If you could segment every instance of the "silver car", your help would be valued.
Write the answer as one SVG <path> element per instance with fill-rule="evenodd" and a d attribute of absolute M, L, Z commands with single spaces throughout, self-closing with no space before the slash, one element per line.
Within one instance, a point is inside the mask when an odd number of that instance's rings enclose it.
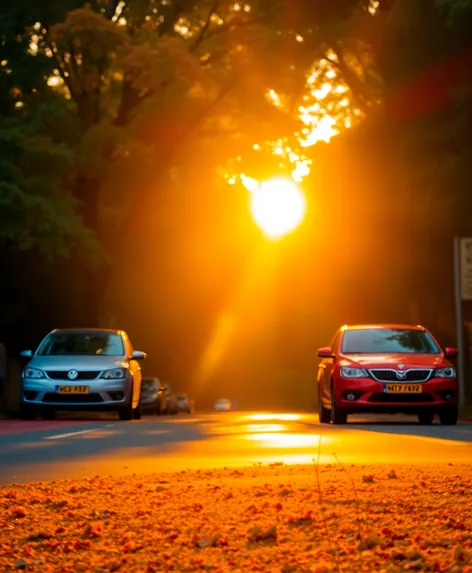
<path fill-rule="evenodd" d="M 57 329 L 48 334 L 42 341 L 35 352 L 25 351 L 20 355 L 31 358 L 22 372 L 21 397 L 21 414 L 24 419 L 32 419 L 39 407 L 45 419 L 54 419 L 56 410 L 118 410 L 120 420 L 140 419 L 141 415 L 140 401 L 142 378 L 141 368 L 138 361 L 147 358 L 144 352 L 134 351 L 126 333 L 119 330 L 93 329 Z"/>
<path fill-rule="evenodd" d="M 143 378 L 142 383 L 141 408 L 143 413 L 149 412 L 155 413 L 157 415 L 161 415 L 167 413 L 168 404 L 167 403 L 167 398 L 164 387 L 157 377 L 151 378 Z"/>

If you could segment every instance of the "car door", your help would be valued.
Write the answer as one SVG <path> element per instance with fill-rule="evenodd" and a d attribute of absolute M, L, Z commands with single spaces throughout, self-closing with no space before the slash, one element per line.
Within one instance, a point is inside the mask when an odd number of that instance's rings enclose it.
<path fill-rule="evenodd" d="M 334 358 L 323 358 L 319 365 L 318 376 L 318 380 L 320 392 L 325 401 L 330 401 L 331 393 L 331 378 L 335 360 Z M 330 345 L 330 347 L 334 355 L 337 355 L 341 334 L 339 330 L 335 335 Z"/>

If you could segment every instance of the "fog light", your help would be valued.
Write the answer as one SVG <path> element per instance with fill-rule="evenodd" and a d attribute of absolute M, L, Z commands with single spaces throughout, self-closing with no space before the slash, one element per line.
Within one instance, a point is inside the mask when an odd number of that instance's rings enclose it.
<path fill-rule="evenodd" d="M 449 393 L 446 393 L 444 397 L 444 398 L 446 398 L 444 399 L 449 401 L 453 399 L 453 394 Z"/>
<path fill-rule="evenodd" d="M 354 401 L 356 399 L 356 395 L 353 393 L 348 393 L 346 396 L 347 400 L 352 401 Z"/>

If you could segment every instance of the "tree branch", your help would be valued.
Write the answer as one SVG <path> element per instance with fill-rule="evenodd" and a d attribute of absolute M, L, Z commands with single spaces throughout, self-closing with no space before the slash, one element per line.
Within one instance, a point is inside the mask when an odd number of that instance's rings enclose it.
<path fill-rule="evenodd" d="M 251 26 L 251 25 L 265 22 L 278 12 L 279 7 L 275 1 L 271 8 L 267 10 L 262 14 L 256 17 L 235 17 L 231 19 L 226 23 L 214 28 L 211 33 L 207 33 L 200 43 L 216 36 L 227 32 L 234 28 L 243 28 Z"/>
<path fill-rule="evenodd" d="M 348 66 L 344 58 L 344 53 L 339 45 L 335 48 L 331 48 L 335 51 L 338 60 L 337 62 L 330 58 L 325 54 L 325 59 L 339 71 L 351 90 L 354 101 L 362 112 L 367 112 L 370 106 L 370 99 L 366 93 L 365 87 L 353 71 Z"/>
<path fill-rule="evenodd" d="M 54 42 L 46 42 L 51 51 L 57 64 L 58 70 L 62 79 L 68 90 L 73 100 L 77 103 L 78 99 L 78 94 L 76 93 L 71 80 L 70 73 L 68 77 L 67 75 L 64 61 L 59 52 Z"/>
<path fill-rule="evenodd" d="M 77 79 L 77 83 L 78 93 L 79 97 L 83 93 L 84 89 L 84 84 L 81 75 L 74 53 L 75 51 L 72 42 L 69 42 L 69 53 L 71 62 L 70 66 L 70 70 L 72 70 Z M 83 59 L 83 53 L 82 56 Z"/>
<path fill-rule="evenodd" d="M 116 13 L 119 3 L 120 5 L 120 0 L 109 0 L 109 1 L 104 13 L 105 18 L 109 20 L 112 20 Z M 126 8 L 126 3 L 123 7 L 122 12 Z"/>
<path fill-rule="evenodd" d="M 167 10 L 163 11 L 162 15 L 164 18 L 163 22 L 158 26 L 157 31 L 159 38 L 166 34 L 172 31 L 179 18 L 184 11 L 184 2 L 175 0 L 171 3 L 167 3 L 166 6 L 168 6 Z M 166 16 L 165 11 L 168 11 Z"/>
<path fill-rule="evenodd" d="M 218 8 L 219 4 L 219 0 L 214 0 L 213 4 L 210 10 L 206 20 L 197 37 L 195 42 L 189 50 L 192 54 L 205 39 L 205 35 L 211 23 L 211 18 L 216 12 Z"/>

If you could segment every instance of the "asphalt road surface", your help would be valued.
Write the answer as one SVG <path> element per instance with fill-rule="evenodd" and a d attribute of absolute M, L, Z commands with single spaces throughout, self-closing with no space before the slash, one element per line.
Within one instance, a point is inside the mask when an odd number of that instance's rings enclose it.
<path fill-rule="evenodd" d="M 227 413 L 171 417 L 144 417 L 141 421 L 119 422 L 111 416 L 85 420 L 69 415 L 52 422 L 38 421 L 0 420 L 0 484 L 17 483 L 107 475 L 124 475 L 250 465 L 275 463 L 304 464 L 317 460 L 321 463 L 335 463 L 337 458 L 343 463 L 358 464 L 385 463 L 414 464 L 445 462 L 472 463 L 472 424 L 463 422 L 454 427 L 435 425 L 422 427 L 411 417 L 354 417 L 347 426 L 319 425 L 317 416 L 308 414 L 231 412 Z"/>

